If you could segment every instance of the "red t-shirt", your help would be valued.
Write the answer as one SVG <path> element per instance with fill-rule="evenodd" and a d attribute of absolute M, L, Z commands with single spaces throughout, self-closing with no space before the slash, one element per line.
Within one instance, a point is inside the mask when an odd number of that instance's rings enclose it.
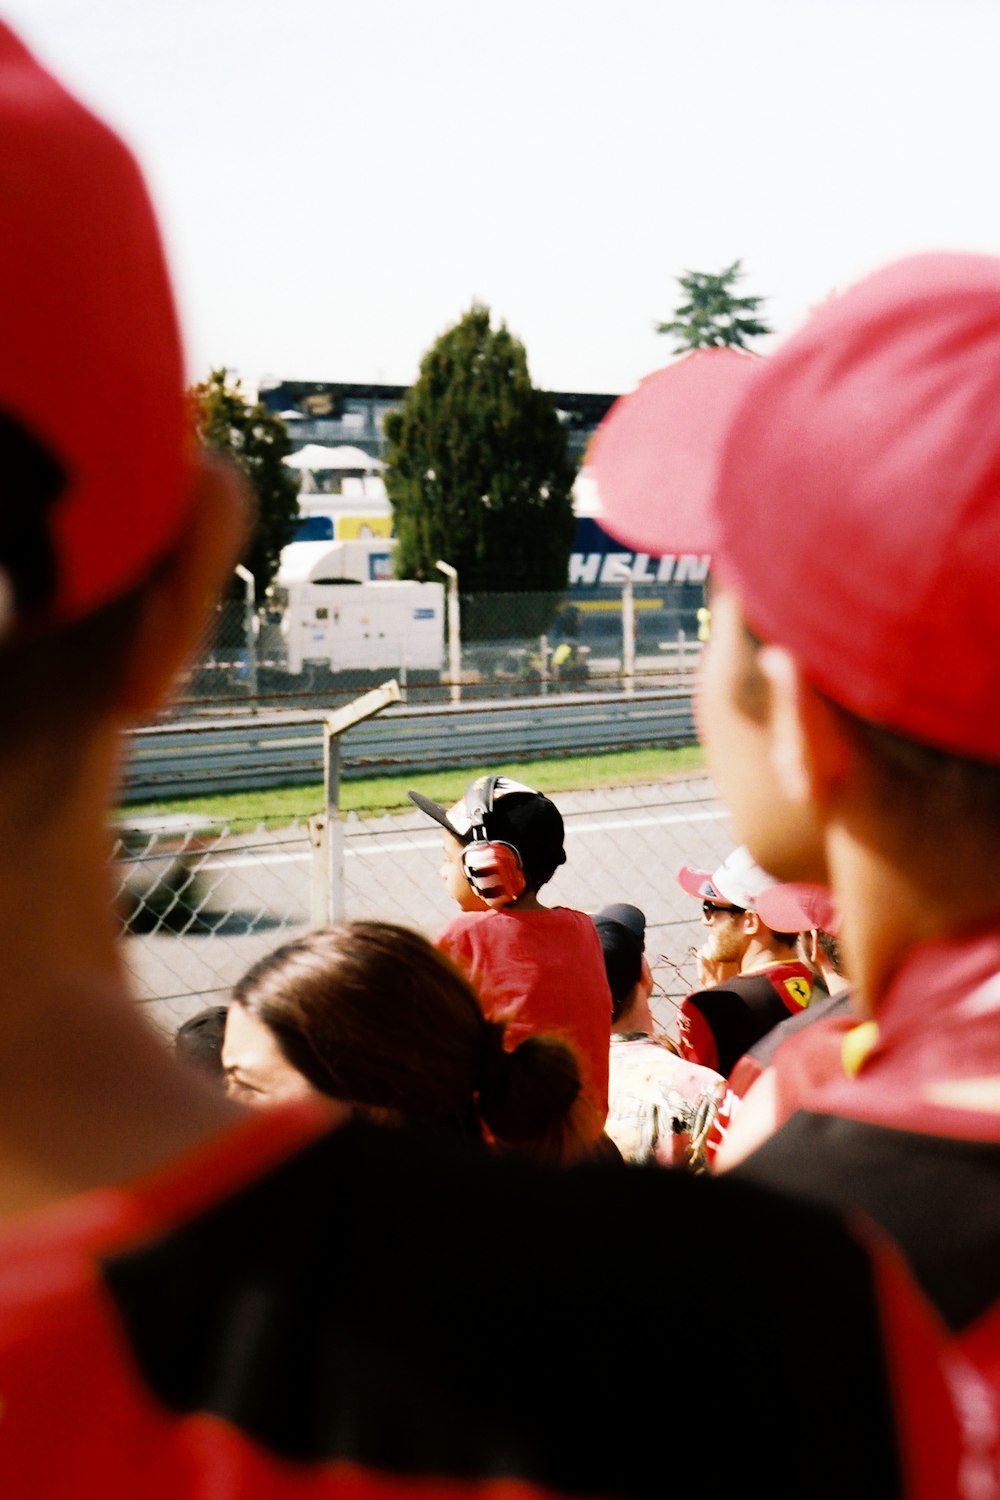
<path fill-rule="evenodd" d="M 487 1017 L 507 1023 L 507 1045 L 512 1048 L 528 1035 L 554 1034 L 574 1048 L 581 1070 L 582 1092 L 599 1113 L 602 1124 L 607 1114 L 610 1035 L 612 1001 L 599 937 L 590 916 L 573 909 L 558 907 L 523 911 L 507 908 L 461 913 L 439 935 L 436 945 L 464 971 L 479 993 Z"/>

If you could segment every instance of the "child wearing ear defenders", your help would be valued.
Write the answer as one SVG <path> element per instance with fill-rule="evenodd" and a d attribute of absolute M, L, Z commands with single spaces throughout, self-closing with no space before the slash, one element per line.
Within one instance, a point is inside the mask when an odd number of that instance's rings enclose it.
<path fill-rule="evenodd" d="M 413 790 L 409 798 L 443 828 L 446 858 L 443 872 L 449 892 L 463 910 L 439 934 L 436 945 L 464 971 L 478 991 L 487 1017 L 506 1022 L 508 1045 L 513 1046 L 526 1036 L 542 1033 L 558 1036 L 573 1048 L 581 1069 L 582 1091 L 595 1141 L 601 1134 L 606 1116 L 612 1002 L 599 939 L 589 915 L 571 908 L 543 906 L 537 893 L 565 860 L 563 818 L 550 798 L 506 777 L 489 776 L 471 783 L 463 799 L 448 810 Z"/>

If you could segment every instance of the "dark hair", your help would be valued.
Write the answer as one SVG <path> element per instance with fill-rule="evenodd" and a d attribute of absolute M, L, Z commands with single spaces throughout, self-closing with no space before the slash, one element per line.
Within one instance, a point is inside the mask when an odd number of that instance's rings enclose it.
<path fill-rule="evenodd" d="M 864 719 L 818 690 L 819 694 L 860 751 L 879 806 L 910 848 L 928 849 L 946 872 L 950 856 L 945 849 L 957 845 L 978 844 L 982 857 L 996 868 L 997 837 L 1000 832 L 1000 766 L 917 741 L 899 732 Z M 763 642 L 744 621 L 743 630 L 749 650 L 735 690 L 738 706 L 752 720 L 760 723 L 766 710 L 767 684 L 755 657 Z"/>
<path fill-rule="evenodd" d="M 223 1077 L 222 1055 L 228 1006 L 224 1005 L 215 1005 L 202 1010 L 182 1023 L 175 1033 L 174 1042 L 175 1051 L 219 1078 Z"/>
<path fill-rule="evenodd" d="M 642 975 L 643 945 L 638 936 L 622 923 L 608 919 L 595 919 L 595 925 L 601 944 L 605 968 L 612 999 L 611 1025 L 617 1024 L 625 1010 L 626 1005 Z"/>
<path fill-rule="evenodd" d="M 235 987 L 232 998 L 269 1027 L 287 1061 L 322 1093 L 358 1105 L 391 1110 L 404 1119 L 431 1123 L 481 1139 L 483 1123 L 501 1141 L 539 1140 L 562 1126 L 580 1090 L 579 1068 L 570 1048 L 554 1037 L 527 1037 L 512 1051 L 505 1050 L 505 1025 L 485 1019 L 477 994 L 461 972 L 423 936 L 403 926 L 383 922 L 355 921 L 312 933 L 280 948 L 255 964 Z"/>
<path fill-rule="evenodd" d="M 47 610 L 57 582 L 50 534 L 51 510 L 66 479 L 57 461 L 10 413 L 0 413 L 0 470 L 11 489 L 10 513 L 0 520 L 0 564 L 12 583 L 18 614 L 17 631 L 0 646 L 0 701 L 17 709 L 5 714 L 0 741 L 0 760 L 23 754 L 30 747 L 58 738 L 57 748 L 69 773 L 72 769 L 72 748 L 82 729 L 98 721 L 114 698 L 132 648 L 135 624 L 146 590 L 143 582 L 80 620 L 46 627 Z"/>
<path fill-rule="evenodd" d="M 796 944 L 800 934 L 797 932 L 783 932 L 770 928 L 769 930 L 776 943 L 780 946 L 790 947 Z"/>
<path fill-rule="evenodd" d="M 830 702 L 833 710 L 861 748 L 875 781 L 880 802 L 893 817 L 916 829 L 968 827 L 988 830 L 991 842 L 1000 828 L 1000 766 L 973 759 L 918 742 L 859 717 L 835 703 Z"/>
<path fill-rule="evenodd" d="M 559 866 L 566 862 L 563 820 L 554 803 L 544 794 L 532 792 L 509 792 L 496 801 L 484 824 L 487 837 L 511 843 L 517 850 L 522 863 L 527 888 L 534 893 L 550 880 Z"/>
<path fill-rule="evenodd" d="M 0 646 L 0 698 L 17 710 L 6 714 L 0 737 L 0 761 L 20 754 L 50 738 L 58 740 L 58 750 L 64 761 L 72 762 L 72 748 L 82 730 L 106 713 L 117 692 L 133 646 L 135 627 L 145 595 L 144 584 L 81 619 L 39 635 L 16 638 Z"/>
<path fill-rule="evenodd" d="M 818 929 L 816 933 L 817 944 L 837 974 L 843 977 L 844 971 L 842 955 L 837 937 L 823 929 Z"/>

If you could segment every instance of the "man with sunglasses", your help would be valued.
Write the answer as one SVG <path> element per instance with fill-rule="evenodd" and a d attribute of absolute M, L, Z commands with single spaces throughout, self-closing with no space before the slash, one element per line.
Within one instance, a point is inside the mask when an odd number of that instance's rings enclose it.
<path fill-rule="evenodd" d="M 686 893 L 701 899 L 706 936 L 696 955 L 700 987 L 687 996 L 679 1009 L 679 1036 L 682 1055 L 727 1077 L 740 1057 L 780 1022 L 808 1007 L 817 986 L 817 974 L 798 952 L 798 931 L 777 931 L 766 924 L 757 910 L 758 897 L 777 884 L 755 861 L 745 845 L 734 850 L 713 874 L 685 866 L 677 876 Z"/>

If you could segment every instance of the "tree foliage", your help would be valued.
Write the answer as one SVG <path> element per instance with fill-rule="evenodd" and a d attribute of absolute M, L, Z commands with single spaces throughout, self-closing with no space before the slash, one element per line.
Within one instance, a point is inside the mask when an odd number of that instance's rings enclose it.
<path fill-rule="evenodd" d="M 672 320 L 655 324 L 657 333 L 675 335 L 679 341 L 674 347 L 673 353 L 684 353 L 699 348 L 717 346 L 748 348 L 748 340 L 771 333 L 771 328 L 755 315 L 765 298 L 758 296 L 736 296 L 735 283 L 742 278 L 741 261 L 737 260 L 718 274 L 688 271 L 677 280 L 687 299 L 676 308 Z"/>
<path fill-rule="evenodd" d="M 291 537 L 298 515 L 298 478 L 282 461 L 292 449 L 285 423 L 260 403 L 247 402 L 238 379 L 229 379 L 224 369 L 213 370 L 207 381 L 193 386 L 188 394 L 197 435 L 206 448 L 227 454 L 238 463 L 248 478 L 257 502 L 256 521 L 241 562 L 254 576 L 258 601 L 276 572 L 281 550 Z M 242 584 L 235 580 L 231 591 L 235 597 L 242 597 Z"/>
<path fill-rule="evenodd" d="M 430 348 L 401 408 L 386 417 L 385 430 L 388 441 L 386 484 L 396 520 L 395 571 L 399 578 L 440 578 L 434 564 L 440 558 L 457 568 L 462 595 L 490 592 L 565 592 L 574 525 L 571 491 L 574 475 L 563 429 L 550 396 L 532 386 L 524 347 L 502 324 L 494 330 L 487 307 L 475 305 Z"/>

